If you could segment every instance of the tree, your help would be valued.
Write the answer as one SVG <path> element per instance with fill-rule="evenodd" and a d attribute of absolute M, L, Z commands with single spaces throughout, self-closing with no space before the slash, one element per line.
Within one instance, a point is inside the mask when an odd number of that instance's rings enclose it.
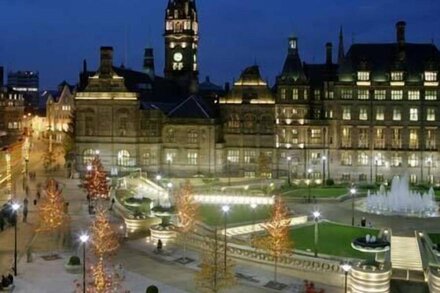
<path fill-rule="evenodd" d="M 44 169 L 45 169 L 46 173 L 52 170 L 55 163 L 58 155 L 56 151 L 55 152 L 52 148 L 48 148 L 48 150 L 44 153 L 42 157 Z"/>
<path fill-rule="evenodd" d="M 54 231 L 61 227 L 66 220 L 67 216 L 64 210 L 65 204 L 64 200 L 62 196 L 62 191 L 57 188 L 57 182 L 52 178 L 47 180 L 45 191 L 45 195 L 42 199 L 42 201 L 39 205 L 39 213 L 40 221 L 38 231 Z"/>
<path fill-rule="evenodd" d="M 110 222 L 106 213 L 104 209 L 98 209 L 95 220 L 92 223 L 90 228 L 91 232 L 91 243 L 92 249 L 95 254 L 98 258 L 114 254 L 119 247 L 119 243 L 117 233 L 111 228 Z"/>
<path fill-rule="evenodd" d="M 109 187 L 107 181 L 106 173 L 98 156 L 95 156 L 91 163 L 91 170 L 87 171 L 86 177 L 85 178 L 84 185 L 91 199 L 96 199 L 109 199 Z"/>
<path fill-rule="evenodd" d="M 277 196 L 272 207 L 271 216 L 267 222 L 261 225 L 267 234 L 264 236 L 256 238 L 254 242 L 255 247 L 269 251 L 272 255 L 274 259 L 274 281 L 277 282 L 277 275 L 278 261 L 281 256 L 290 253 L 292 250 L 292 244 L 289 238 L 289 234 L 291 218 L 289 209 L 280 196 Z"/>
<path fill-rule="evenodd" d="M 203 253 L 200 266 L 201 270 L 196 273 L 195 281 L 197 286 L 201 292 L 212 293 L 218 292 L 222 289 L 231 287 L 235 284 L 234 267 L 232 260 L 228 258 L 225 266 L 223 258 L 224 246 L 219 244 L 218 237 L 218 232 L 215 228 L 214 235 L 214 240 L 208 238 L 206 244 L 206 249 Z"/>
<path fill-rule="evenodd" d="M 190 182 L 186 181 L 184 185 L 180 187 L 176 197 L 176 204 L 180 226 L 180 231 L 182 236 L 183 248 L 183 260 L 186 260 L 186 245 L 187 235 L 193 231 L 196 225 L 196 222 L 198 218 L 198 210 L 199 206 L 194 199 L 194 195 L 192 186 Z"/>
<path fill-rule="evenodd" d="M 76 114 L 77 113 L 74 112 L 70 113 L 70 120 L 68 124 L 67 130 L 63 130 L 64 135 L 63 140 L 63 147 L 65 159 L 66 162 L 70 160 L 70 156 L 74 150 L 75 146 L 75 127 L 76 129 L 75 118 Z"/>

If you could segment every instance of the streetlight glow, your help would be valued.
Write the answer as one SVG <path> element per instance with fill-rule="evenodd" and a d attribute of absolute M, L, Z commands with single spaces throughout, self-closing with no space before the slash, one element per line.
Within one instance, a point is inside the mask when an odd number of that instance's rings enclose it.
<path fill-rule="evenodd" d="M 292 157 L 291 159 L 291 156 L 288 156 L 287 159 L 289 161 L 291 161 Z"/>
<path fill-rule="evenodd" d="M 327 159 L 326 155 L 325 157 L 324 155 L 322 158 L 323 161 L 326 161 Z"/>
<path fill-rule="evenodd" d="M 92 170 L 92 166 L 91 165 L 87 165 L 87 168 L 86 166 L 87 171 L 91 171 Z"/>
<path fill-rule="evenodd" d="M 167 185 L 168 188 L 172 188 L 173 185 L 170 181 Z"/>
<path fill-rule="evenodd" d="M 86 243 L 89 239 L 89 235 L 87 234 L 81 234 L 79 238 L 82 243 Z"/>
<path fill-rule="evenodd" d="M 319 218 L 321 214 L 320 213 L 319 211 L 315 211 L 314 210 L 313 215 L 315 219 Z"/>
<path fill-rule="evenodd" d="M 309 169 L 307 170 L 308 174 L 312 173 L 312 169 Z"/>
<path fill-rule="evenodd" d="M 230 206 L 228 205 L 224 205 L 223 207 L 222 205 L 222 210 L 224 213 L 228 213 L 230 209 Z"/>
<path fill-rule="evenodd" d="M 343 272 L 349 272 L 351 270 L 352 266 L 350 264 L 346 263 L 345 262 L 342 266 L 341 264 L 341 268 L 345 271 Z"/>
<path fill-rule="evenodd" d="M 162 179 L 162 177 L 159 173 L 156 177 L 157 182 L 158 181 Z"/>
<path fill-rule="evenodd" d="M 350 191 L 351 194 L 355 194 L 356 193 L 356 189 L 355 188 L 351 188 Z"/>
<path fill-rule="evenodd" d="M 256 203 L 251 203 L 251 205 L 250 205 L 252 209 L 254 209 L 258 206 L 257 205 Z"/>
<path fill-rule="evenodd" d="M 21 206 L 17 203 L 13 203 L 12 205 L 12 209 L 15 211 L 17 211 L 20 207 Z"/>

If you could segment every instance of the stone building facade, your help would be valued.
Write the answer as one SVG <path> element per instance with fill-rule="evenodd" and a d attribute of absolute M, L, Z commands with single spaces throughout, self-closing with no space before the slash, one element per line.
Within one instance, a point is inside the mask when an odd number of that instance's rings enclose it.
<path fill-rule="evenodd" d="M 413 182 L 440 182 L 440 158 L 437 153 L 440 121 L 438 104 L 439 86 L 440 52 L 435 45 L 407 43 L 405 39 L 405 23 L 399 22 L 396 26 L 396 42 L 382 44 L 354 44 L 344 53 L 342 30 L 339 38 L 338 61 L 333 63 L 333 47 L 330 42 L 325 45 L 325 63 L 311 64 L 301 61 L 299 41 L 295 36 L 288 39 L 286 60 L 273 88 L 263 80 L 258 66 L 247 67 L 229 90 L 210 84 L 209 88 L 216 92 L 195 91 L 198 80 L 197 54 L 198 34 L 197 12 L 194 0 L 172 0 L 167 7 L 165 21 L 165 78 L 154 75 L 154 60 L 151 49 L 145 49 L 144 73 L 113 66 L 111 48 L 102 48 L 100 69 L 96 72 L 82 71 L 80 89 L 75 97 L 76 113 L 78 168 L 83 171 L 89 158 L 99 149 L 107 169 L 118 173 L 137 169 L 174 176 L 214 175 L 219 176 L 259 176 L 260 156 L 270 158 L 270 171 L 263 176 L 324 180 L 330 178 L 340 181 L 381 181 L 397 174 L 408 174 Z"/>

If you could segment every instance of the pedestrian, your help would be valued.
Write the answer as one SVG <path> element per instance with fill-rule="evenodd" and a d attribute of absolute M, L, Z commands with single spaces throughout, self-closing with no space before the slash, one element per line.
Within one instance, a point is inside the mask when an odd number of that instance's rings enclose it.
<path fill-rule="evenodd" d="M 68 214 L 69 204 L 69 202 L 65 202 L 64 207 L 64 213 L 67 214 Z"/>
<path fill-rule="evenodd" d="M 111 200 L 111 204 L 109 210 L 112 211 L 113 210 L 113 206 L 115 202 L 114 196 Z"/>
<path fill-rule="evenodd" d="M 23 205 L 26 209 L 28 206 L 28 198 L 26 197 L 23 202 Z"/>
<path fill-rule="evenodd" d="M 28 209 L 26 205 L 23 209 L 23 222 L 26 223 L 27 221 Z"/>
<path fill-rule="evenodd" d="M 33 201 L 34 206 L 36 206 L 37 205 L 37 201 L 36 197 Z"/>
<path fill-rule="evenodd" d="M 40 190 L 38 188 L 36 196 L 37 200 L 40 200 L 41 196 Z"/>

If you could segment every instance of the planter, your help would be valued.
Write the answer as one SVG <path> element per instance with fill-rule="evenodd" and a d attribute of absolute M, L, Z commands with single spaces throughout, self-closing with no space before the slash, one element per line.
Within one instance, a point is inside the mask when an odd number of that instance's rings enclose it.
<path fill-rule="evenodd" d="M 73 265 L 65 264 L 64 266 L 67 272 L 73 274 L 78 274 L 82 273 L 82 267 L 81 263 L 80 265 Z"/>

